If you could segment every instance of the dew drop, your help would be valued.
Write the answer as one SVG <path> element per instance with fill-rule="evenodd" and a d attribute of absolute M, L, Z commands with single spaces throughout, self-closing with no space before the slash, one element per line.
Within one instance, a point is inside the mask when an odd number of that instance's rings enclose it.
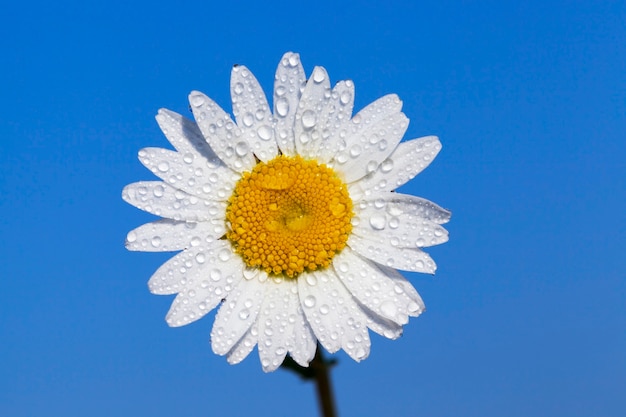
<path fill-rule="evenodd" d="M 270 140 L 272 136 L 272 131 L 270 127 L 266 125 L 262 125 L 257 131 L 258 136 L 263 140 Z"/>
<path fill-rule="evenodd" d="M 219 252 L 218 257 L 221 261 L 225 262 L 229 260 L 231 255 L 231 251 L 228 249 L 223 249 Z"/>
<path fill-rule="evenodd" d="M 200 264 L 204 263 L 206 259 L 206 257 L 204 253 L 198 253 L 195 257 L 196 261 Z"/>
<path fill-rule="evenodd" d="M 165 191 L 163 186 L 159 184 L 153 189 L 153 193 L 155 197 L 161 197 L 164 195 L 164 191 Z"/>
<path fill-rule="evenodd" d="M 188 164 L 190 164 L 192 163 L 194 159 L 194 155 L 190 153 L 186 153 L 183 157 L 183 161 Z"/>
<path fill-rule="evenodd" d="M 340 100 L 341 104 L 345 105 L 349 103 L 351 99 L 352 96 L 350 92 L 346 91 L 343 91 L 340 96 Z"/>
<path fill-rule="evenodd" d="M 362 150 L 361 146 L 357 144 L 356 144 L 351 147 L 349 152 L 351 157 L 354 158 L 358 157 L 361 154 Z"/>
<path fill-rule="evenodd" d="M 305 307 L 311 308 L 315 306 L 316 302 L 316 298 L 312 295 L 308 295 L 304 300 L 304 303 Z"/>
<path fill-rule="evenodd" d="M 396 317 L 398 310 L 396 305 L 391 301 L 384 301 L 380 306 L 380 312 L 386 317 L 390 319 L 394 319 Z"/>
<path fill-rule="evenodd" d="M 163 161 L 158 164 L 157 169 L 161 172 L 167 172 L 169 169 L 169 163 L 165 161 Z"/>
<path fill-rule="evenodd" d="M 154 236 L 151 240 L 151 245 L 156 248 L 161 246 L 161 238 L 158 236 Z"/>
<path fill-rule="evenodd" d="M 394 165 L 393 160 L 389 159 L 387 159 L 382 163 L 380 168 L 382 172 L 386 173 L 390 172 L 393 168 Z"/>
<path fill-rule="evenodd" d="M 242 120 L 244 126 L 249 127 L 254 123 L 254 117 L 251 112 L 250 114 L 249 112 L 245 114 Z"/>
<path fill-rule="evenodd" d="M 127 242 L 132 243 L 136 241 L 137 237 L 136 233 L 133 231 L 132 231 L 127 234 Z"/>
<path fill-rule="evenodd" d="M 220 281 L 220 280 L 222 276 L 221 271 L 217 269 L 212 269 L 209 274 L 209 276 L 212 281 L 216 282 Z"/>
<path fill-rule="evenodd" d="M 195 95 L 191 97 L 191 104 L 196 107 L 199 107 L 203 105 L 205 101 L 203 96 L 201 95 Z"/>
<path fill-rule="evenodd" d="M 291 54 L 288 59 L 288 62 L 289 66 L 294 67 L 296 67 L 297 66 L 299 62 L 299 58 L 298 54 Z"/>
<path fill-rule="evenodd" d="M 238 95 L 242 94 L 244 90 L 244 87 L 242 83 L 241 82 L 237 82 L 234 86 L 233 91 Z"/>
<path fill-rule="evenodd" d="M 279 116 L 284 117 L 288 114 L 289 110 L 289 103 L 287 99 L 283 97 L 280 97 L 276 103 L 276 111 Z"/>
<path fill-rule="evenodd" d="M 415 313 L 421 310 L 420 306 L 416 303 L 412 301 L 408 304 L 407 308 L 410 313 Z"/>
<path fill-rule="evenodd" d="M 314 111 L 310 110 L 306 110 L 302 115 L 302 124 L 305 129 L 309 129 L 313 127 L 315 125 L 316 121 L 316 115 Z"/>
<path fill-rule="evenodd" d="M 248 152 L 248 144 L 245 142 L 240 142 L 236 144 L 235 149 L 236 154 L 241 157 L 245 156 Z"/>
<path fill-rule="evenodd" d="M 378 165 L 378 163 L 377 162 L 372 160 L 372 161 L 369 162 L 366 167 L 366 172 L 369 173 L 373 172 L 377 169 Z"/>
<path fill-rule="evenodd" d="M 245 320 L 250 316 L 250 312 L 249 309 L 245 308 L 241 310 L 238 315 L 241 320 Z"/>
<path fill-rule="evenodd" d="M 317 285 L 317 278 L 312 274 L 308 274 L 306 275 L 306 279 L 307 283 L 311 286 L 313 286 Z"/>
<path fill-rule="evenodd" d="M 386 219 L 384 215 L 380 214 L 374 214 L 369 218 L 370 225 L 373 229 L 378 230 L 382 230 L 385 228 L 386 224 Z"/>
<path fill-rule="evenodd" d="M 324 72 L 321 68 L 316 67 L 313 73 L 313 81 L 316 83 L 320 83 L 324 81 L 326 77 L 325 73 Z"/>

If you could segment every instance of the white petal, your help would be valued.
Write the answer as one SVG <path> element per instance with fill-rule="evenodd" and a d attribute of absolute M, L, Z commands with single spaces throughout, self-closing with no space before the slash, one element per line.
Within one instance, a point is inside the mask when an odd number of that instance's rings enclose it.
<path fill-rule="evenodd" d="M 249 144 L 239 128 L 232 120 L 228 114 L 212 100 L 201 92 L 194 91 L 189 95 L 189 99 L 194 116 L 199 127 L 204 137 L 218 157 L 228 166 L 238 172 L 250 171 L 255 164 L 254 156 Z"/>
<path fill-rule="evenodd" d="M 320 115 L 319 127 L 321 127 L 321 131 L 322 143 L 318 152 L 318 157 L 322 162 L 327 163 L 335 156 L 341 147 L 345 147 L 345 139 L 348 134 L 350 124 L 354 105 L 354 95 L 355 97 L 354 83 L 349 80 L 341 81 L 333 88 L 330 99 Z"/>
<path fill-rule="evenodd" d="M 246 333 L 235 345 L 228 353 L 226 357 L 228 363 L 232 365 L 237 364 L 247 357 L 257 343 L 258 339 L 258 332 L 256 324 L 253 324 L 249 330 Z"/>
<path fill-rule="evenodd" d="M 265 297 L 265 292 L 266 286 L 259 279 L 242 280 L 239 285 L 228 297 L 217 313 L 216 318 L 211 333 L 211 342 L 214 353 L 221 355 L 227 354 L 237 342 L 241 339 L 256 320 L 260 309 Z"/>
<path fill-rule="evenodd" d="M 342 173 L 345 181 L 349 183 L 357 180 L 376 170 L 381 163 L 392 153 L 402 138 L 408 127 L 409 119 L 402 113 L 395 113 L 373 123 L 368 127 L 362 129 L 359 135 L 346 140 L 346 149 L 336 154 L 332 167 Z"/>
<path fill-rule="evenodd" d="M 167 323 L 173 327 L 183 326 L 201 318 L 219 304 L 241 280 L 243 263 L 238 257 L 234 256 L 228 242 L 220 241 L 207 247 L 191 248 L 181 253 L 160 268 L 153 276 L 148 284 L 150 289 L 153 293 L 162 293 L 165 288 L 177 288 L 179 293 L 172 304 L 166 318 Z M 224 254 L 229 255 L 228 259 Z"/>
<path fill-rule="evenodd" d="M 316 159 L 319 163 L 328 163 L 335 155 L 339 150 L 341 146 L 345 146 L 344 141 L 348 131 L 354 102 L 354 84 L 350 81 L 340 81 L 333 89 L 323 106 L 320 110 L 315 123 L 307 130 L 304 124 L 305 119 L 300 120 L 304 131 L 302 137 L 307 137 L 307 142 L 302 144 L 301 149 L 305 156 Z"/>
<path fill-rule="evenodd" d="M 407 249 L 390 246 L 386 238 L 380 239 L 374 234 L 362 237 L 353 233 L 348 240 L 347 245 L 356 251 L 361 255 L 379 264 L 398 269 L 408 271 L 434 274 L 436 268 L 436 264 L 429 255 L 419 249 Z"/>
<path fill-rule="evenodd" d="M 439 224 L 415 215 L 401 211 L 399 205 L 393 203 L 393 193 L 377 194 L 373 199 L 362 200 L 354 207 L 353 228 L 352 233 L 365 237 L 369 236 L 388 245 L 399 248 L 419 248 L 437 245 L 448 241 L 448 232 Z"/>
<path fill-rule="evenodd" d="M 296 282 L 292 279 L 272 278 L 267 281 L 266 286 L 265 300 L 258 316 L 258 349 L 261 362 L 264 372 L 272 372 L 280 366 L 291 347 L 290 343 L 293 339 L 293 335 L 295 319 L 295 312 L 299 305 Z"/>
<path fill-rule="evenodd" d="M 188 289 L 200 287 L 205 288 L 214 293 L 220 300 L 227 294 L 228 287 L 234 284 L 240 279 L 242 264 L 238 258 L 230 265 L 224 264 L 234 257 L 230 245 L 227 241 L 220 240 L 203 246 L 195 246 L 180 253 L 170 259 L 159 268 L 150 279 L 148 283 L 149 290 L 154 294 L 165 295 L 177 293 Z M 213 258 L 216 253 L 218 258 Z"/>
<path fill-rule="evenodd" d="M 317 347 L 317 340 L 305 316 L 303 309 L 298 299 L 298 306 L 294 314 L 294 323 L 293 338 L 290 344 L 290 348 L 289 353 L 291 357 L 295 362 L 304 367 L 308 367 L 309 363 L 313 360 Z"/>
<path fill-rule="evenodd" d="M 257 158 L 265 162 L 269 161 L 278 155 L 278 151 L 273 126 L 273 118 L 264 92 L 254 75 L 244 66 L 234 66 L 231 73 L 231 94 L 233 106 L 233 113 L 244 138 L 246 138 Z"/>
<path fill-rule="evenodd" d="M 385 274 L 389 278 L 394 281 L 395 285 L 399 286 L 407 296 L 412 300 L 412 304 L 410 304 L 408 310 L 409 316 L 416 317 L 425 311 L 425 305 L 421 297 L 413 286 L 401 273 L 394 269 L 381 265 L 377 265 Z"/>
<path fill-rule="evenodd" d="M 304 274 L 298 278 L 298 287 L 301 303 L 308 321 L 319 341 L 329 352 L 333 353 L 342 348 L 357 362 L 368 357 L 371 343 L 367 329 L 367 318 L 346 289 L 332 270 L 328 269 L 323 271 L 316 271 Z"/>
<path fill-rule="evenodd" d="M 130 204 L 140 209 L 158 216 L 179 221 L 181 220 L 193 222 L 225 219 L 226 202 L 212 201 L 206 200 L 189 194 L 181 190 L 176 189 L 160 181 L 144 181 L 131 184 L 125 187 L 122 193 L 122 198 Z"/>
<path fill-rule="evenodd" d="M 126 249 L 133 251 L 155 252 L 168 251 L 175 251 L 188 248 L 193 245 L 197 246 L 203 243 L 207 243 L 212 242 L 224 235 L 226 231 L 224 221 L 195 223 L 187 222 L 181 222 L 168 219 L 163 219 L 145 224 L 129 232 L 126 239 Z"/>
<path fill-rule="evenodd" d="M 367 308 L 363 307 L 362 309 L 367 318 L 367 324 L 368 328 L 380 335 L 392 340 L 394 340 L 402 336 L 403 330 L 402 326 L 390 320 L 384 318 L 373 312 L 368 310 Z"/>
<path fill-rule="evenodd" d="M 311 76 L 308 80 L 301 96 L 295 118 L 294 125 L 295 143 L 298 154 L 306 158 L 315 158 L 317 151 L 316 143 L 320 140 L 320 133 L 315 127 L 319 121 L 319 117 L 322 111 L 325 107 L 331 92 L 329 76 L 323 67 L 315 67 Z"/>
<path fill-rule="evenodd" d="M 199 154 L 194 152 L 181 153 L 159 148 L 146 148 L 139 151 L 139 158 L 143 165 L 168 184 L 198 197 L 211 200 L 227 200 L 230 196 L 240 175 L 225 166 L 218 160 L 210 161 Z"/>
<path fill-rule="evenodd" d="M 336 255 L 333 261 L 334 270 L 352 295 L 363 305 L 375 313 L 398 324 L 403 325 L 408 322 L 409 313 L 421 309 L 405 292 L 403 287 L 397 284 L 382 270 L 374 263 L 360 257 L 349 248 L 345 248 L 342 252 Z"/>
<path fill-rule="evenodd" d="M 428 136 L 400 143 L 391 155 L 373 172 L 360 180 L 357 184 L 363 190 L 386 191 L 391 191 L 401 186 L 413 178 L 428 166 L 434 159 L 441 149 L 441 144 L 436 136 Z"/>
<path fill-rule="evenodd" d="M 298 54 L 289 52 L 282 57 L 275 74 L 274 95 L 273 101 L 274 105 L 274 119 L 276 123 L 275 129 L 277 137 L 277 141 L 282 153 L 288 156 L 292 156 L 296 155 L 294 137 L 294 122 L 302 90 L 306 81 L 305 73 Z"/>
<path fill-rule="evenodd" d="M 363 191 L 358 185 L 362 182 L 357 182 L 349 186 L 349 192 L 353 201 L 361 201 L 374 202 L 375 205 L 380 205 L 380 199 L 384 200 L 386 213 L 395 216 L 403 214 L 422 218 L 438 224 L 445 224 L 450 220 L 451 212 L 428 200 L 416 196 L 393 192 L 373 192 L 370 190 Z"/>
<path fill-rule="evenodd" d="M 159 109 L 156 119 L 161 129 L 172 145 L 182 154 L 192 153 L 202 156 L 215 165 L 223 165 L 222 161 L 215 154 L 206 141 L 199 129 L 197 124 L 175 112 L 165 109 Z"/>

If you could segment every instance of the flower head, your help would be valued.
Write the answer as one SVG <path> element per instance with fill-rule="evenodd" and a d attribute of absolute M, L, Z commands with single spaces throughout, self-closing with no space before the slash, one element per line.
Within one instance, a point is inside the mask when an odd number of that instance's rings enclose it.
<path fill-rule="evenodd" d="M 446 242 L 449 236 L 441 225 L 449 220 L 451 213 L 423 198 L 392 192 L 424 169 L 442 148 L 437 138 L 431 136 L 400 142 L 409 124 L 396 94 L 384 96 L 353 115 L 354 83 L 342 80 L 332 88 L 325 69 L 317 66 L 307 81 L 298 54 L 286 53 L 280 61 L 275 78 L 273 111 L 253 74 L 243 65 L 232 68 L 231 91 L 235 121 L 204 93 L 192 92 L 189 98 L 195 122 L 163 108 L 155 118 L 176 151 L 149 147 L 138 152 L 140 161 L 163 181 L 134 182 L 124 189 L 123 198 L 132 205 L 163 218 L 128 232 L 126 247 L 133 251 L 182 251 L 160 267 L 148 282 L 151 293 L 177 295 L 165 320 L 173 327 L 194 322 L 221 304 L 211 333 L 212 350 L 237 364 L 257 345 L 264 371 L 276 370 L 287 354 L 304 367 L 314 358 L 317 340 L 331 353 L 342 349 L 358 362 L 368 356 L 370 349 L 369 329 L 391 339 L 399 337 L 410 316 L 419 316 L 425 307 L 414 287 L 396 270 L 435 273 L 435 263 L 421 248 Z"/>

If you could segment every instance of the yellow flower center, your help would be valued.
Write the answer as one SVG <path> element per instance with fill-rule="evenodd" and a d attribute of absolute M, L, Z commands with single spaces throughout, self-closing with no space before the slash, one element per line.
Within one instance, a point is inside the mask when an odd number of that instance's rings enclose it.
<path fill-rule="evenodd" d="M 345 184 L 339 179 L 333 170 L 322 164 L 299 157 L 279 156 L 267 163 L 259 162 L 251 172 L 245 173 L 237 184 L 229 201 L 226 214 L 230 229 L 226 236 L 233 243 L 235 250 L 244 260 L 248 266 L 261 268 L 270 273 L 295 277 L 304 271 L 327 267 L 335 254 L 343 249 L 351 231 L 352 203 Z"/>

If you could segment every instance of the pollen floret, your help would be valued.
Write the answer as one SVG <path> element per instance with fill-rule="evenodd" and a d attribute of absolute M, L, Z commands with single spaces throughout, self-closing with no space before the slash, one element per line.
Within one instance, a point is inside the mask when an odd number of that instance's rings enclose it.
<path fill-rule="evenodd" d="M 352 203 L 346 187 L 333 170 L 325 165 L 298 157 L 288 157 L 280 155 L 267 163 L 258 163 L 252 171 L 243 175 L 230 198 L 227 210 L 227 220 L 230 226 L 227 236 L 248 266 L 261 268 L 267 272 L 292 278 L 307 270 L 314 270 L 328 267 L 334 255 L 344 248 L 351 231 Z"/>

